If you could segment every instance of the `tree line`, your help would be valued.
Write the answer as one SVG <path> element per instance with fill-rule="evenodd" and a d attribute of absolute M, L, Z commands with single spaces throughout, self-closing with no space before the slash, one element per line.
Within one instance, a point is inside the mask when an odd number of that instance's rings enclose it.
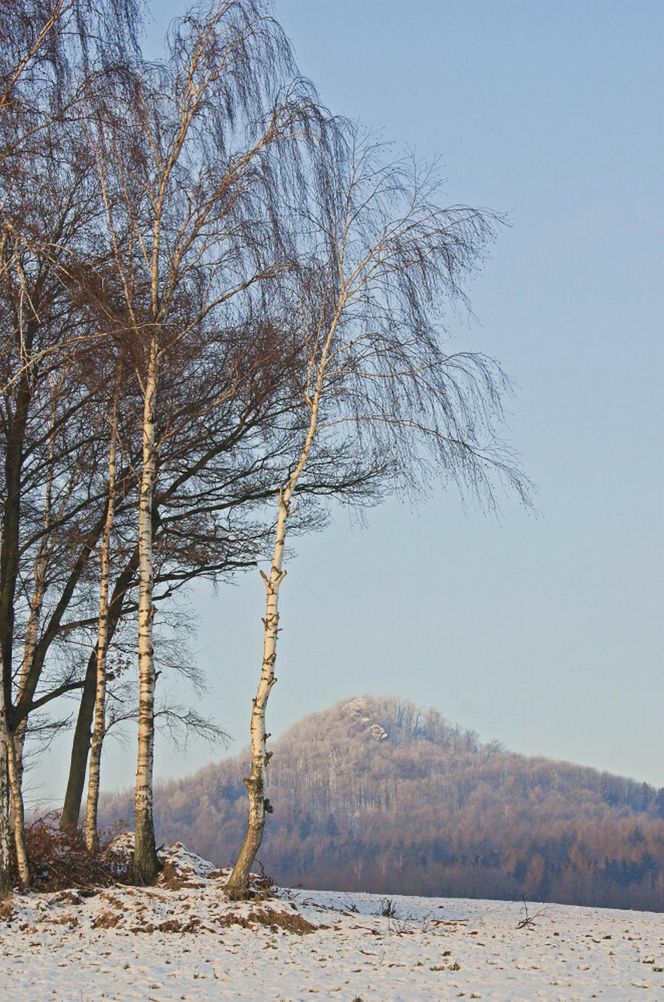
<path fill-rule="evenodd" d="M 229 886 L 241 897 L 265 826 L 266 707 L 275 679 L 281 586 L 288 538 L 323 524 L 330 501 L 368 505 L 397 490 L 416 492 L 436 476 L 492 508 L 499 485 L 529 502 L 529 484 L 500 436 L 503 397 L 510 384 L 496 360 L 479 353 L 449 351 L 444 330 L 455 309 L 466 306 L 465 283 L 481 263 L 501 221 L 494 213 L 462 205 L 444 206 L 435 166 L 400 157 L 322 104 L 312 83 L 299 74 L 287 37 L 261 0 L 219 0 L 195 7 L 171 24 L 160 58 L 147 61 L 140 51 L 142 0 L 19 0 L 0 9 L 0 490 L 0 891 L 11 892 L 13 857 L 20 886 L 30 886 L 22 788 L 25 752 L 62 726 L 57 701 L 65 695 L 78 700 L 61 826 L 70 832 L 82 822 L 87 847 L 96 851 L 103 742 L 110 728 L 130 718 L 137 721 L 133 880 L 149 884 L 158 873 L 153 810 L 154 733 L 160 717 L 214 736 L 220 727 L 191 709 L 160 703 L 157 681 L 162 673 L 197 673 L 183 654 L 176 596 L 196 579 L 222 582 L 266 559 L 263 660 L 251 714 L 251 756 L 244 841 Z"/>
<path fill-rule="evenodd" d="M 550 901 L 577 905 L 664 910 L 664 790 L 585 767 L 516 755 L 446 722 L 435 710 L 421 711 L 404 700 L 367 698 L 347 701 L 298 722 L 275 743 L 267 790 L 275 815 L 259 857 L 267 872 L 282 886 L 438 896 Z M 219 865 L 228 863 L 242 837 L 244 822 L 243 777 L 247 762 L 242 756 L 206 767 L 193 776 L 159 785 L 155 794 L 155 817 L 160 839 L 179 839 Z M 131 801 L 118 793 L 104 802 L 106 820 L 126 817 Z"/>

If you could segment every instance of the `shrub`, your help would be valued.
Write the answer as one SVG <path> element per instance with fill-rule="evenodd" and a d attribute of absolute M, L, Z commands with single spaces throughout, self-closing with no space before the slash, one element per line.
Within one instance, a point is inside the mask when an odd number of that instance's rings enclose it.
<path fill-rule="evenodd" d="M 86 847 L 82 832 L 78 829 L 72 832 L 59 830 L 59 813 L 55 812 L 39 818 L 26 827 L 26 844 L 32 881 L 31 888 L 36 891 L 49 892 L 71 887 L 86 888 L 104 886 L 123 881 L 127 869 L 125 855 L 111 844 L 124 824 L 119 823 L 110 830 L 100 833 L 99 850 L 92 852 Z M 14 873 L 16 877 L 16 862 L 13 858 Z"/>

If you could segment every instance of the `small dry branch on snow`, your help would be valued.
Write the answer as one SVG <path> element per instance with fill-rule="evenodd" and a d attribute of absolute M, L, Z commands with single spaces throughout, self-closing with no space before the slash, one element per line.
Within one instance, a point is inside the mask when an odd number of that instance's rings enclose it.
<path fill-rule="evenodd" d="M 535 927 L 535 919 L 537 918 L 545 912 L 544 908 L 541 909 L 532 916 L 529 913 L 525 895 L 523 899 L 524 916 L 517 925 L 517 930 L 526 928 L 531 929 Z"/>

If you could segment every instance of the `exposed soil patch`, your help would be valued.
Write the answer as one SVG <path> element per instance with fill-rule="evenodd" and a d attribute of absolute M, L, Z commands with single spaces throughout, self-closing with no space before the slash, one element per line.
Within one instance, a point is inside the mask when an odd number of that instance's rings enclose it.
<path fill-rule="evenodd" d="M 159 877 L 159 886 L 163 887 L 169 890 L 179 890 L 185 888 L 201 888 L 206 886 L 205 882 L 199 879 L 193 871 L 184 870 L 171 860 L 167 860 L 164 865 Z"/>
<path fill-rule="evenodd" d="M 159 924 L 158 930 L 162 932 L 183 933 L 191 933 L 199 931 L 203 926 L 202 922 L 197 918 L 191 918 L 186 921 L 181 921 L 177 919 L 169 919 Z"/>
<path fill-rule="evenodd" d="M 65 914 L 45 920 L 48 924 L 57 925 L 65 925 L 72 929 L 79 926 L 79 919 L 74 915 L 70 913 L 65 913 Z"/>
<path fill-rule="evenodd" d="M 309 922 L 297 913 L 280 911 L 269 909 L 255 909 L 247 914 L 238 913 L 231 911 L 222 916 L 218 920 L 218 924 L 224 927 L 238 925 L 244 928 L 250 928 L 256 925 L 266 926 L 275 931 L 281 928 L 286 931 L 301 935 L 308 934 L 324 926 L 315 926 Z"/>
<path fill-rule="evenodd" d="M 76 905 L 80 905 L 84 903 L 85 897 L 77 890 L 72 889 L 63 891 L 53 897 L 52 901 L 59 903 L 68 903 Z"/>
<path fill-rule="evenodd" d="M 92 928 L 115 928 L 121 922 L 121 916 L 115 913 L 108 911 L 103 911 L 92 920 Z"/>

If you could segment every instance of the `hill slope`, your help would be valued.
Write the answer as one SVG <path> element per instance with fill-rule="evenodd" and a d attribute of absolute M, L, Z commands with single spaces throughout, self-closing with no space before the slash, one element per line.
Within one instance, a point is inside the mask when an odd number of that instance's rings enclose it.
<path fill-rule="evenodd" d="M 435 710 L 421 711 L 403 700 L 367 698 L 349 700 L 300 721 L 274 743 L 267 791 L 275 812 L 269 819 L 261 857 L 267 871 L 282 884 L 394 893 L 550 900 L 568 903 L 664 910 L 664 791 L 588 768 L 508 753 L 448 724 Z M 245 817 L 244 761 L 242 757 L 204 768 L 194 776 L 162 786 L 155 796 L 155 817 L 160 839 L 181 839 L 221 866 L 230 862 L 240 841 Z M 105 816 L 130 816 L 129 799 L 119 796 L 106 800 Z"/>

